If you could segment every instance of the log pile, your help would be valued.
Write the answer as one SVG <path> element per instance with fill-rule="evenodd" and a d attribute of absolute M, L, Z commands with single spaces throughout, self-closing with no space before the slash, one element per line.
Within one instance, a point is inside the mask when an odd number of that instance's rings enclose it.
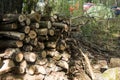
<path fill-rule="evenodd" d="M 61 18 L 61 17 L 55 15 L 51 17 L 47 16 L 44 16 L 36 12 L 35 13 L 29 14 L 6 14 L 1 17 L 0 26 L 0 48 L 1 52 L 0 57 L 0 67 L 1 65 L 0 71 L 1 79 L 4 80 L 18 80 L 16 79 L 25 80 L 70 80 L 69 73 L 75 72 L 76 71 L 70 70 L 72 64 L 70 64 L 70 62 L 72 58 L 72 56 L 75 57 L 77 53 L 72 53 L 70 44 L 70 40 L 68 38 L 67 40 L 70 29 L 70 25 L 69 20 Z"/>

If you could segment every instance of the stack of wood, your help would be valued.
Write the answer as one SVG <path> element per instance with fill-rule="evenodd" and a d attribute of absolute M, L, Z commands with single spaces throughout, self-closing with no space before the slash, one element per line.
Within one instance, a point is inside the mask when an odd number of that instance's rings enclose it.
<path fill-rule="evenodd" d="M 54 80 L 68 80 L 67 74 L 69 70 L 69 63 L 71 56 L 67 48 L 69 48 L 69 47 L 66 43 L 65 38 L 66 40 L 69 30 L 69 21 L 59 17 L 55 15 L 55 16 L 50 17 L 46 16 L 42 16 L 42 15 L 36 12 L 35 13 L 24 15 L 26 14 L 6 14 L 1 17 L 0 26 L 0 47 L 1 51 L 4 50 L 4 52 L 1 52 L 0 57 L 0 67 L 1 65 L 0 72 L 1 76 L 7 72 L 9 72 L 14 73 L 19 75 L 20 74 L 25 74 L 21 77 L 24 78 L 21 80 L 39 80 L 49 80 L 47 79 Z M 30 78 L 32 77 L 24 76 L 26 75 L 34 75 L 34 78 L 32 79 Z M 5 80 L 10 76 L 6 76 L 4 77 L 0 77 L 3 78 Z M 13 78 L 17 79 L 18 77 L 13 76 L 12 78 Z M 38 75 L 38 77 L 35 76 Z"/>

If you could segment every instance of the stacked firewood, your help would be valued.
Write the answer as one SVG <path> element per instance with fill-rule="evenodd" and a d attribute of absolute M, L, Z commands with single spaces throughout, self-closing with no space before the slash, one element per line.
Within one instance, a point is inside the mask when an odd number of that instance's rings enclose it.
<path fill-rule="evenodd" d="M 1 17 L 0 26 L 0 47 L 1 51 L 4 50 L 0 55 L 0 67 L 1 65 L 0 72 L 1 76 L 7 72 L 9 72 L 14 73 L 19 75 L 20 74 L 26 74 L 21 78 L 24 78 L 21 80 L 49 80 L 47 79 L 54 80 L 68 80 L 67 74 L 69 70 L 69 64 L 71 56 L 68 49 L 69 47 L 66 43 L 66 39 L 68 35 L 69 30 L 69 22 L 67 19 L 63 19 L 62 17 L 55 15 L 51 17 L 39 14 L 40 13 L 34 12 L 36 13 L 28 14 L 6 14 Z M 34 79 L 27 77 L 25 75 L 34 75 Z M 5 80 L 9 77 L 6 76 L 5 77 L 1 77 Z M 35 77 L 35 75 L 38 75 L 38 77 Z M 12 77 L 16 79 L 16 77 L 14 76 Z M 9 79 L 12 80 L 14 79 Z"/>

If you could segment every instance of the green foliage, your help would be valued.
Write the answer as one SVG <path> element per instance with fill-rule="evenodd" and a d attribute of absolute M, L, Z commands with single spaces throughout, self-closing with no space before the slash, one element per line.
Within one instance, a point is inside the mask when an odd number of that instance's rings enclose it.
<path fill-rule="evenodd" d="M 119 27 L 120 23 L 120 19 L 118 18 L 112 18 L 114 19 L 106 20 L 97 20 L 97 21 L 93 19 L 91 19 L 89 23 L 85 26 L 81 27 L 82 33 L 82 37 L 83 35 L 84 39 L 92 43 L 93 44 L 94 44 L 100 47 L 101 49 L 102 47 L 102 50 L 110 51 L 115 53 L 119 53 L 120 49 L 119 42 L 120 38 L 119 40 L 120 36 L 120 25 Z"/>

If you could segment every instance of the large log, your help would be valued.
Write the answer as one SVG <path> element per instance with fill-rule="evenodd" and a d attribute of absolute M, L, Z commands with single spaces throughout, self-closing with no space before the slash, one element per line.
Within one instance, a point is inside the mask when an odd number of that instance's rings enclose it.
<path fill-rule="evenodd" d="M 49 21 L 41 21 L 39 22 L 40 28 L 46 28 L 50 29 L 52 26 L 51 22 Z"/>
<path fill-rule="evenodd" d="M 0 69 L 0 75 L 5 73 L 11 71 L 14 66 L 15 68 L 15 65 L 13 61 L 9 59 L 7 59 L 2 62 L 4 63 Z"/>
<path fill-rule="evenodd" d="M 0 48 L 19 48 L 23 46 L 23 42 L 22 41 L 14 40 L 0 40 Z"/>
<path fill-rule="evenodd" d="M 23 33 L 11 31 L 1 31 L 0 34 L 1 36 L 5 36 L 13 39 L 23 40 L 25 36 L 25 34 Z"/>
<path fill-rule="evenodd" d="M 9 31 L 18 29 L 18 26 L 14 23 L 10 23 L 12 24 L 0 24 L 0 30 L 3 31 L 1 30 L 5 31 Z"/>
<path fill-rule="evenodd" d="M 28 18 L 30 18 L 31 22 L 40 22 L 41 16 L 39 13 L 36 12 L 28 15 L 27 14 Z"/>

